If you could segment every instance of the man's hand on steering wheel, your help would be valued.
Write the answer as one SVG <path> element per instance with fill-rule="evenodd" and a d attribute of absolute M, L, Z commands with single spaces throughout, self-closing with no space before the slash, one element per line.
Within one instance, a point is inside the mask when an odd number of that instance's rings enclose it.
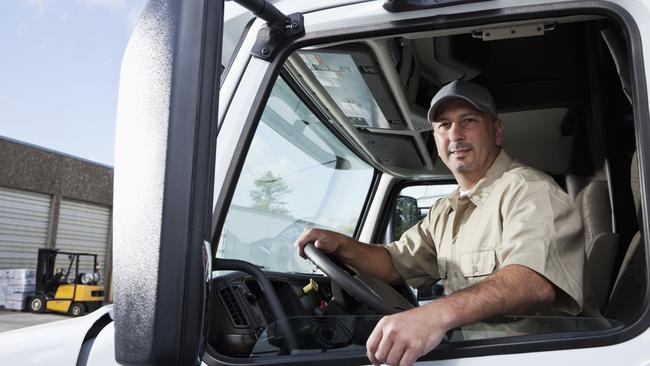
<path fill-rule="evenodd" d="M 391 314 L 403 310 L 411 308 L 415 305 L 407 300 L 381 277 L 375 276 L 386 272 L 387 267 L 394 271 L 388 252 L 379 246 L 363 244 L 345 235 L 321 229 L 306 229 L 296 242 L 297 251 L 302 256 L 309 259 L 331 279 L 332 283 L 339 286 L 360 303 L 366 305 L 378 314 Z M 326 254 L 334 254 L 340 261 L 335 260 Z M 353 267 L 357 272 L 350 270 L 348 266 Z"/>
<path fill-rule="evenodd" d="M 443 339 L 446 328 L 440 326 L 439 318 L 428 316 L 426 312 L 419 309 L 412 309 L 413 305 L 408 303 L 403 297 L 383 282 L 366 278 L 362 281 L 343 270 L 325 254 L 335 254 L 340 257 L 351 256 L 362 257 L 364 261 L 369 261 L 377 267 L 384 266 L 391 266 L 390 257 L 382 257 L 384 251 L 378 251 L 378 247 L 362 244 L 344 235 L 330 231 L 310 228 L 305 230 L 295 243 L 298 254 L 313 261 L 331 280 L 361 302 L 367 305 L 379 314 L 392 314 L 381 319 L 366 342 L 367 354 L 370 361 L 375 364 L 382 362 L 390 364 L 411 364 L 419 357 L 432 349 Z M 372 251 L 352 254 L 357 249 L 375 247 Z M 380 255 L 373 259 L 373 253 Z"/>
<path fill-rule="evenodd" d="M 298 253 L 301 257 L 306 259 L 307 257 L 304 251 L 305 244 L 313 241 L 316 248 L 328 254 L 333 254 L 349 242 L 354 240 L 351 238 L 342 234 L 326 230 L 312 228 L 308 228 L 303 231 L 300 237 L 296 240 L 295 245 Z"/>

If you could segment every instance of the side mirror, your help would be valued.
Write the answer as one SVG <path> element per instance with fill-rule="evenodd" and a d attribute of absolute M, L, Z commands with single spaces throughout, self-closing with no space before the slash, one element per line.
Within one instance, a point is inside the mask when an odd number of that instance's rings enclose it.
<path fill-rule="evenodd" d="M 395 238 L 398 239 L 408 229 L 420 221 L 420 211 L 418 207 L 418 202 L 415 198 L 408 196 L 398 196 L 394 213 L 395 233 Z"/>

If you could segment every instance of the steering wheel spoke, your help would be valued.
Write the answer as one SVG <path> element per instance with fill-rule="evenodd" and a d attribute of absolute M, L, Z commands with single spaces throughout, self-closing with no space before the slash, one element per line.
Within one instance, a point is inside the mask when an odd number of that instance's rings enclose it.
<path fill-rule="evenodd" d="M 389 285 L 378 279 L 364 274 L 354 275 L 351 274 L 343 268 L 344 264 L 333 260 L 325 253 L 316 248 L 312 241 L 305 246 L 304 251 L 307 257 L 333 281 L 354 298 L 379 314 L 391 314 L 414 307 L 414 306 L 409 302 Z"/>

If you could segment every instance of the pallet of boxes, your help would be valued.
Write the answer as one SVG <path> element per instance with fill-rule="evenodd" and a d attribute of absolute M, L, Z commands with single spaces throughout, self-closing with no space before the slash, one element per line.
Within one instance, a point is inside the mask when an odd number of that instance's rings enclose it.
<path fill-rule="evenodd" d="M 5 307 L 6 301 L 6 297 L 8 282 L 8 270 L 0 270 L 0 309 Z"/>
<path fill-rule="evenodd" d="M 10 269 L 0 271 L 0 293 L 5 295 L 0 295 L 0 301 L 4 300 L 4 306 L 6 310 L 24 311 L 27 307 L 27 299 L 34 295 L 35 287 L 35 270 L 31 269 Z"/>

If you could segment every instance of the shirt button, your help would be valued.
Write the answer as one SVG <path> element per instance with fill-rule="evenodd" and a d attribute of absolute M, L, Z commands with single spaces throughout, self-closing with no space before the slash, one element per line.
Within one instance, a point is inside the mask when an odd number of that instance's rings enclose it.
<path fill-rule="evenodd" d="M 472 267 L 472 271 L 475 273 L 479 272 L 478 271 L 478 267 L 477 265 L 473 265 Z"/>

